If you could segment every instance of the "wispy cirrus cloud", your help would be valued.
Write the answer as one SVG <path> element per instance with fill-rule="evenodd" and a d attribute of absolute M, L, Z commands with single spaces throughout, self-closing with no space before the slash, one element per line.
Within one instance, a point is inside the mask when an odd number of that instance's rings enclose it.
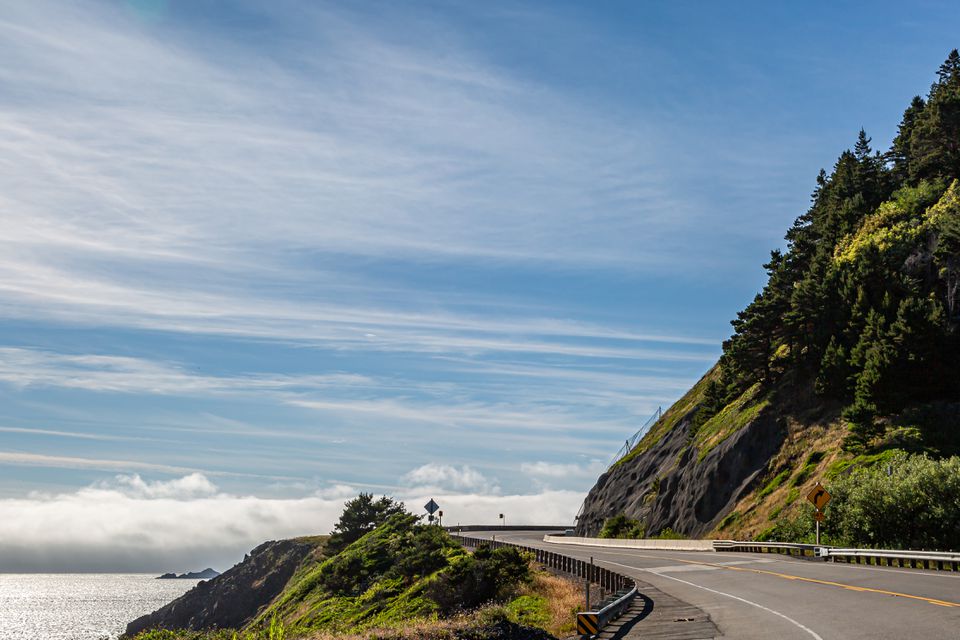
<path fill-rule="evenodd" d="M 0 185 L 0 217 L 5 229 L 0 271 L 9 312 L 175 331 L 204 331 L 285 338 L 314 323 L 418 327 L 421 332 L 396 338 L 407 346 L 420 342 L 436 328 L 504 332 L 510 327 L 493 319 L 405 313 L 401 306 L 307 304 L 302 310 L 296 299 L 332 289 L 354 298 L 390 289 L 361 267 L 348 274 L 317 254 L 444 261 L 471 259 L 573 264 L 671 261 L 664 241 L 644 243 L 646 254 L 631 239 L 641 228 L 645 237 L 684 225 L 683 204 L 664 191 L 650 148 L 651 130 L 600 120 L 588 109 L 451 44 L 443 56 L 389 40 L 329 6 L 305 11 L 312 41 L 320 34 L 326 50 L 306 59 L 293 32 L 290 51 L 267 52 L 220 40 L 223 51 L 198 46 L 189 32 L 141 25 L 106 5 L 79 6 L 49 0 L 10 8 L 3 29 L 4 80 L 13 89 L 0 112 L 0 154 L 6 159 Z M 636 335 L 602 327 L 535 319 L 534 333 L 666 341 L 701 340 L 687 336 Z M 285 297 L 264 298 L 262 285 L 281 282 Z M 463 348 L 497 348 L 476 338 Z M 436 304 L 440 298 L 422 290 L 415 294 Z M 432 336 L 443 349 L 450 336 Z M 204 278 L 189 278 L 194 269 L 203 269 Z M 338 336 L 347 345 L 359 336 Z"/>
<path fill-rule="evenodd" d="M 613 278 L 610 299 L 641 297 L 638 274 L 689 271 L 712 256 L 688 249 L 689 237 L 714 223 L 666 167 L 679 143 L 654 113 L 641 117 L 573 94 L 562 85 L 536 80 L 471 43 L 468 31 L 455 29 L 425 8 L 401 17 L 404 29 L 360 9 L 321 3 L 293 3 L 288 7 L 244 5 L 250 20 L 205 22 L 204 8 L 171 3 L 171 14 L 145 23 L 115 3 L 40 0 L 0 10 L 0 82 L 0 226 L 0 321 L 18 328 L 0 351 L 0 383 L 18 407 L 7 416 L 18 445 L 0 463 L 90 470 L 188 472 L 248 466 L 271 478 L 289 471 L 302 483 L 352 470 L 351 482 L 389 483 L 385 462 L 402 446 L 410 457 L 406 469 L 443 459 L 462 476 L 468 467 L 489 478 L 488 459 L 577 454 L 595 456 L 667 398 L 677 395 L 716 355 L 715 337 L 639 314 L 629 300 L 611 312 L 577 299 L 599 279 Z M 127 437 L 148 437 L 155 446 L 144 464 Z M 516 489 L 530 480 L 515 467 L 496 483 Z M 246 38 L 245 24 L 263 25 L 273 37 Z M 593 274 L 590 284 L 572 282 L 580 272 Z"/>
<path fill-rule="evenodd" d="M 374 383 L 369 377 L 355 374 L 335 373 L 320 375 L 291 375 L 260 373 L 242 376 L 210 376 L 192 372 L 180 365 L 134 357 L 96 354 L 66 354 L 49 351 L 16 347 L 0 347 L 0 381 L 19 387 L 53 387 L 72 388 L 98 392 L 168 395 L 209 395 L 227 393 L 271 393 L 309 389 L 368 387 Z"/>

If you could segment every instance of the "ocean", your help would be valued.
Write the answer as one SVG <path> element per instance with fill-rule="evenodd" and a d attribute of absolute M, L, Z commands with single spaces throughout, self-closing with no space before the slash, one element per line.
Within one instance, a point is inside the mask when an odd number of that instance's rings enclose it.
<path fill-rule="evenodd" d="M 196 585 L 197 580 L 157 580 L 155 575 L 129 574 L 0 574 L 0 640 L 89 640 L 114 639 L 124 631 L 127 623 L 140 616 L 151 612 L 174 599 Z"/>

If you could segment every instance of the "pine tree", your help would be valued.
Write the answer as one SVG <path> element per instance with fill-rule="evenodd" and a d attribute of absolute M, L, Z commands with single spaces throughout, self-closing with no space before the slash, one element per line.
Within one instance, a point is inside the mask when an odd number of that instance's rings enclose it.
<path fill-rule="evenodd" d="M 939 177 L 950 179 L 960 177 L 960 59 L 955 48 L 938 70 L 938 82 L 933 85 L 926 106 L 916 119 L 910 139 L 910 178 L 914 180 Z"/>
<path fill-rule="evenodd" d="M 912 162 L 911 147 L 911 142 L 916 123 L 926 107 L 926 102 L 919 96 L 915 96 L 910 105 L 904 112 L 897 134 L 893 141 L 891 149 L 887 154 L 887 158 L 892 164 L 893 180 L 897 183 L 903 183 L 909 176 L 909 168 Z"/>
<path fill-rule="evenodd" d="M 947 59 L 942 63 L 937 72 L 939 85 L 944 85 L 952 83 L 960 82 L 960 54 L 957 49 L 953 49 L 948 55 Z"/>

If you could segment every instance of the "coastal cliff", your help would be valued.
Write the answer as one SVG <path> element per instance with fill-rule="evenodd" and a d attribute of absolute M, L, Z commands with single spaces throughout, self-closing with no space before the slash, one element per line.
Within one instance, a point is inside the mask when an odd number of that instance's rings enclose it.
<path fill-rule="evenodd" d="M 125 635 L 132 636 L 146 629 L 182 629 L 241 628 L 282 591 L 298 567 L 307 559 L 320 551 L 324 537 L 265 542 L 253 550 L 241 562 L 222 574 L 208 581 L 202 581 L 185 594 L 155 612 L 141 617 L 128 624 Z"/>
<path fill-rule="evenodd" d="M 646 533 L 654 535 L 668 529 L 689 537 L 701 537 L 714 530 L 740 501 L 748 497 L 788 439 L 790 421 L 765 398 L 753 394 L 698 428 L 695 419 L 704 387 L 717 373 L 714 368 L 687 395 L 668 410 L 632 452 L 601 475 L 585 500 L 577 525 L 577 535 L 597 536 L 608 518 L 621 514 L 642 522 Z"/>

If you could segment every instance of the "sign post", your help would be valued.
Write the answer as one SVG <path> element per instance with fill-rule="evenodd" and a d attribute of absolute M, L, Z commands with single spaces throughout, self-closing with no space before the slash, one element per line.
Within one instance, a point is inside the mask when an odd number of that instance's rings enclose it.
<path fill-rule="evenodd" d="M 428 503 L 424 505 L 424 509 L 428 512 L 428 519 L 431 524 L 434 520 L 434 515 L 439 509 L 439 505 L 431 498 Z M 442 518 L 442 511 L 441 516 Z"/>
<path fill-rule="evenodd" d="M 816 544 L 820 545 L 820 524 L 824 519 L 824 514 L 823 510 L 832 497 L 830 493 L 822 486 L 820 482 L 817 482 L 813 489 L 807 494 L 807 500 L 813 504 L 815 508 L 815 512 L 814 516 L 816 529 Z"/>

